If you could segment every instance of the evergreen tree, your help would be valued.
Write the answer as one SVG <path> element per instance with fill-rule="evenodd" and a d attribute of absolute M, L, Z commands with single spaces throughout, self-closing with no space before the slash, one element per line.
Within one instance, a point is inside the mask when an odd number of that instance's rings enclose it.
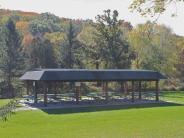
<path fill-rule="evenodd" d="M 19 76 L 24 64 L 23 63 L 23 51 L 21 45 L 22 38 L 18 31 L 17 31 L 13 20 L 10 18 L 5 25 L 2 30 L 1 32 L 2 37 L 4 34 L 4 40 L 2 45 L 1 46 L 1 53 L 0 68 L 2 72 L 4 80 L 7 84 L 7 90 L 8 94 L 6 95 L 9 95 L 14 98 L 15 94 L 13 83 L 14 78 Z"/>
<path fill-rule="evenodd" d="M 77 40 L 77 36 L 79 32 L 76 27 L 72 22 L 72 20 L 70 20 L 69 25 L 66 31 L 67 31 L 66 34 L 66 40 L 64 44 L 63 44 L 61 48 L 62 64 L 61 66 L 65 68 L 72 68 L 81 67 L 83 66 L 81 60 L 82 62 L 81 57 L 82 52 L 81 54 L 82 45 L 78 39 Z"/>

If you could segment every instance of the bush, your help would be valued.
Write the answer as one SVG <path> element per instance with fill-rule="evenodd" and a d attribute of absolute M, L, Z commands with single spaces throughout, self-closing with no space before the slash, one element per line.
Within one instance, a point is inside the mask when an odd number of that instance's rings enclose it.
<path fill-rule="evenodd" d="M 11 100 L 9 103 L 1 107 L 0 108 L 0 119 L 4 120 L 2 121 L 7 121 L 7 119 L 10 115 L 11 117 L 11 115 L 15 109 L 17 104 L 17 100 Z"/>

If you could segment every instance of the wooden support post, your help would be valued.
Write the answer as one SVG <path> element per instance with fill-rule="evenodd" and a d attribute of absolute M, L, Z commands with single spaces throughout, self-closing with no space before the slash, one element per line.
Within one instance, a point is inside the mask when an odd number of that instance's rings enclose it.
<path fill-rule="evenodd" d="M 79 104 L 79 100 L 80 92 L 80 87 L 81 83 L 80 82 L 76 82 L 75 85 L 75 94 L 76 100 L 76 104 Z"/>
<path fill-rule="evenodd" d="M 104 82 L 102 82 L 102 95 L 105 95 L 105 93 L 104 90 L 105 92 L 104 86 Z"/>
<path fill-rule="evenodd" d="M 81 88 L 81 84 L 79 87 L 79 99 L 82 100 L 82 95 Z"/>
<path fill-rule="evenodd" d="M 33 89 L 34 99 L 34 103 L 37 104 L 37 85 L 36 81 L 33 81 Z"/>
<path fill-rule="evenodd" d="M 45 81 L 44 84 L 44 106 L 47 106 L 47 94 L 49 90 L 48 85 Z"/>
<path fill-rule="evenodd" d="M 119 83 L 121 84 L 121 92 L 122 94 L 125 93 L 124 88 L 124 83 L 125 85 L 124 81 Z"/>
<path fill-rule="evenodd" d="M 61 83 L 63 82 L 56 82 L 56 87 L 57 95 L 59 93 L 60 95 L 60 90 L 63 84 Z"/>
<path fill-rule="evenodd" d="M 105 101 L 108 102 L 108 97 L 109 99 L 108 94 L 108 82 L 105 82 L 105 86 L 104 90 L 105 94 Z"/>
<path fill-rule="evenodd" d="M 139 81 L 139 87 L 138 85 L 139 89 L 138 87 L 139 95 L 139 100 L 143 99 L 142 98 L 141 87 L 141 81 Z"/>
<path fill-rule="evenodd" d="M 135 88 L 135 84 L 133 80 L 132 82 L 132 102 L 136 101 L 135 100 L 134 94 Z"/>
<path fill-rule="evenodd" d="M 75 86 L 75 94 L 76 100 L 76 104 L 79 104 L 79 86 Z"/>
<path fill-rule="evenodd" d="M 124 96 L 127 97 L 128 91 L 128 86 L 127 82 L 124 82 Z"/>
<path fill-rule="evenodd" d="M 28 96 L 30 94 L 29 89 L 30 91 L 30 87 L 29 83 L 30 85 L 29 81 L 26 81 L 26 88 L 27 94 Z"/>
<path fill-rule="evenodd" d="M 56 100 L 57 94 L 57 82 L 54 82 L 54 97 Z"/>
<path fill-rule="evenodd" d="M 156 92 L 155 90 L 156 97 L 156 101 L 159 101 L 159 81 L 157 80 L 155 84 L 156 86 Z"/>

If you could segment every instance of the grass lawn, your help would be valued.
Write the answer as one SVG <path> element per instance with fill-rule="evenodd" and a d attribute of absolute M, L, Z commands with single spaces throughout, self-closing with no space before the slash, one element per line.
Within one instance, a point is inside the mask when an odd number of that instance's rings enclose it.
<path fill-rule="evenodd" d="M 45 110 L 31 111 L 22 111 L 18 112 L 14 115 L 6 122 L 0 122 L 0 137 L 3 138 L 180 138 L 184 137 L 184 106 L 175 104 L 161 104 L 163 105 L 155 104 L 146 105 L 128 106 L 102 107 L 96 107 L 72 109 Z M 163 94 L 161 98 L 169 99 L 171 101 L 176 101 L 180 103 L 184 102 L 184 93 L 178 92 L 177 91 L 176 95 L 172 93 L 167 93 Z"/>
<path fill-rule="evenodd" d="M 8 99 L 0 99 L 0 107 L 6 104 L 11 100 Z"/>
<path fill-rule="evenodd" d="M 168 101 L 172 101 L 172 102 L 184 104 L 184 92 L 163 92 L 165 93 L 161 93 L 161 98 L 160 96 L 161 100 Z"/>

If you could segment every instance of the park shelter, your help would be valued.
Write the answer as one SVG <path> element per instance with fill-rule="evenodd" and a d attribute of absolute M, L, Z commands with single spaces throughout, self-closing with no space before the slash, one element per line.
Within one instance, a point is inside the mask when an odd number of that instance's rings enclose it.
<path fill-rule="evenodd" d="M 80 90 L 80 86 L 79 82 L 95 82 L 99 81 L 104 82 L 105 86 L 104 90 L 105 96 L 106 101 L 108 101 L 108 90 L 107 92 L 108 83 L 113 81 L 120 82 L 131 81 L 132 83 L 132 92 L 131 94 L 132 98 L 132 102 L 134 102 L 134 100 L 135 82 L 139 82 L 139 98 L 141 98 L 141 82 L 144 81 L 154 81 L 155 83 L 155 100 L 159 102 L 159 81 L 162 79 L 166 79 L 166 77 L 159 72 L 155 71 L 147 70 L 138 70 L 118 69 L 101 69 L 97 70 L 85 69 L 37 69 L 35 70 L 26 72 L 20 79 L 24 81 L 28 84 L 30 84 L 30 82 L 33 88 L 33 92 L 35 96 L 35 104 L 37 101 L 37 82 L 43 82 L 45 90 L 44 91 L 44 105 L 47 106 L 47 93 L 49 92 L 48 85 L 49 83 L 56 82 L 77 82 L 76 85 L 75 93 L 76 103 L 80 102 L 79 101 L 79 96 Z"/>

